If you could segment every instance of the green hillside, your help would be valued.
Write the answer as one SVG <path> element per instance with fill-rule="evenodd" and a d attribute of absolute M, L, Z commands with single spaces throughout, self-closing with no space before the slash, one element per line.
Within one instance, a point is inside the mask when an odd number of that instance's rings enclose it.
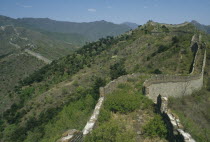
<path fill-rule="evenodd" d="M 47 36 L 38 32 L 19 27 L 7 26 L 1 26 L 0 29 L 0 74 L 1 72 L 0 81 L 0 87 L 1 85 L 0 94 L 1 101 L 0 104 L 0 113 L 8 108 L 11 100 L 10 95 L 13 91 L 14 87 L 17 86 L 20 81 L 45 65 L 43 61 L 38 59 L 38 58 L 27 53 L 25 49 L 32 51 L 37 54 L 43 56 L 48 59 L 51 60 L 57 59 L 71 53 L 78 48 L 77 46 L 68 44 Z"/>
<path fill-rule="evenodd" d="M 159 115 L 155 116 L 153 103 L 142 95 L 142 82 L 152 74 L 180 74 L 184 75 L 189 74 L 194 56 L 190 48 L 192 36 L 196 33 L 201 33 L 205 42 L 209 43 L 207 35 L 195 29 L 194 25 L 187 23 L 180 26 L 165 25 L 156 23 L 150 21 L 146 24 L 134 30 L 117 37 L 111 37 L 103 38 L 98 41 L 87 44 L 73 53 L 54 61 L 50 64 L 45 66 L 28 77 L 21 81 L 21 85 L 17 86 L 14 92 L 9 95 L 12 101 L 11 108 L 4 112 L 0 122 L 0 139 L 5 142 L 14 141 L 20 142 L 25 141 L 31 142 L 42 141 L 55 141 L 60 138 L 63 133 L 69 129 L 76 129 L 81 130 L 84 126 L 92 112 L 92 111 L 99 96 L 98 87 L 103 86 L 111 80 L 115 79 L 121 75 L 135 73 L 140 73 L 149 74 L 139 79 L 131 81 L 127 84 L 119 86 L 119 90 L 105 102 L 105 106 L 104 110 L 105 116 L 101 119 L 108 117 L 93 133 L 86 141 L 91 141 L 91 139 L 96 138 L 101 141 L 101 130 L 107 130 L 104 137 L 109 138 L 110 132 L 108 126 L 112 126 L 114 134 L 111 140 L 127 141 L 120 134 L 126 134 L 131 141 L 136 139 L 140 140 L 157 141 L 167 141 L 165 128 Z M 144 125 L 144 129 L 146 133 L 141 137 L 135 133 L 140 130 L 131 123 L 137 120 L 131 116 L 136 116 L 137 111 L 144 115 L 143 119 L 148 120 L 138 126 Z M 117 101 L 122 107 L 121 103 L 129 104 L 126 99 L 128 94 L 130 95 L 129 100 L 134 102 L 126 106 L 130 109 L 124 113 L 121 108 L 115 110 L 111 109 L 112 100 L 121 98 L 122 101 Z M 158 124 L 157 129 L 161 128 L 160 133 L 155 133 L 153 138 L 148 136 L 153 131 L 149 131 L 148 127 L 156 125 L 154 124 Z M 143 103 L 140 104 L 134 100 L 139 100 Z M 6 102 L 9 106 L 11 103 Z M 119 120 L 127 120 L 123 122 Z M 122 99 L 120 94 L 123 95 Z"/>

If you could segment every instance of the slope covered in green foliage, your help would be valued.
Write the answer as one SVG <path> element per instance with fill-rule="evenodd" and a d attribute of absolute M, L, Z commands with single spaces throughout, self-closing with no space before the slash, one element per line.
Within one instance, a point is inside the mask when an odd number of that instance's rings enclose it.
<path fill-rule="evenodd" d="M 1 26 L 0 29 L 0 74 L 1 72 L 0 81 L 0 87 L 1 85 L 0 94 L 1 101 L 0 104 L 0 112 L 1 112 L 9 107 L 8 105 L 10 101 L 10 95 L 13 91 L 15 86 L 17 86 L 20 81 L 45 65 L 43 61 L 38 59 L 38 58 L 31 55 L 26 52 L 26 49 L 34 52 L 45 57 L 51 60 L 57 59 L 73 52 L 73 51 L 77 49 L 74 45 L 70 45 L 64 42 L 62 42 L 52 38 L 50 38 L 38 32 L 19 27 L 7 26 Z"/>
<path fill-rule="evenodd" d="M 200 33 L 192 24 L 186 24 L 182 26 L 166 26 L 157 23 L 149 22 L 135 30 L 114 38 L 112 37 L 103 38 L 98 41 L 87 44 L 72 54 L 54 61 L 23 80 L 21 84 L 16 88 L 15 93 L 11 94 L 11 98 L 14 100 L 11 108 L 4 112 L 1 122 L 0 138 L 5 142 L 10 141 L 53 141 L 59 138 L 65 130 L 75 128 L 81 130 L 84 126 L 93 109 L 96 102 L 99 96 L 98 88 L 105 85 L 105 83 L 122 75 L 138 72 L 148 74 L 188 74 L 193 60 L 193 53 L 190 48 L 191 40 L 192 36 L 196 33 Z M 110 118 L 109 112 L 135 113 L 137 110 L 145 112 L 143 105 L 152 113 L 146 118 L 150 118 L 148 123 L 145 123 L 145 135 L 153 135 L 152 139 L 156 140 L 160 138 L 165 138 L 165 130 L 161 120 L 157 115 L 159 122 L 152 119 L 153 115 L 153 106 L 148 99 L 141 95 L 141 86 L 137 85 L 127 93 L 123 94 L 122 101 L 110 102 L 105 109 L 105 120 Z M 117 136 L 121 132 L 128 135 L 132 140 L 135 136 L 134 132 L 139 129 L 125 129 L 126 131 L 121 129 L 122 123 L 110 120 L 109 125 L 112 125 L 115 135 L 114 139 L 118 139 L 123 141 L 123 137 Z M 103 123 L 96 131 L 100 132 L 102 128 L 109 130 Z M 127 94 L 130 94 L 129 100 L 134 102 L 130 104 L 125 100 Z M 152 131 L 148 130 L 146 126 L 157 125 Z M 125 115 L 115 115 L 118 116 L 122 121 Z M 74 119 L 80 115 L 83 116 L 77 121 Z M 153 133 L 157 129 L 162 129 L 157 133 Z M 141 105 L 135 100 L 142 100 Z M 131 125 L 126 120 L 127 126 Z M 106 133 L 108 138 L 110 133 Z M 202 33 L 205 39 L 206 35 Z M 119 94 L 114 97 L 120 97 Z M 126 105 L 126 109 L 122 108 Z M 114 113 L 111 117 L 115 117 Z M 131 119 L 129 114 L 128 119 Z"/>

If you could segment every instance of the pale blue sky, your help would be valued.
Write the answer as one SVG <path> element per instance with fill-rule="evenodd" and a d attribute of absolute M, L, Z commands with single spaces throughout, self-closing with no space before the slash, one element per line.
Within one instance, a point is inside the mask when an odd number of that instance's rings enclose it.
<path fill-rule="evenodd" d="M 29 17 L 42 18 L 50 18 L 56 20 L 78 22 L 86 22 L 102 20 L 110 21 L 116 23 L 120 23 L 128 21 L 130 22 L 134 22 L 138 24 L 143 24 L 151 19 L 154 21 L 174 24 L 181 23 L 187 21 L 196 20 L 200 23 L 210 25 L 210 0 L 0 0 L 0 15 L 3 15 L 15 18 Z"/>

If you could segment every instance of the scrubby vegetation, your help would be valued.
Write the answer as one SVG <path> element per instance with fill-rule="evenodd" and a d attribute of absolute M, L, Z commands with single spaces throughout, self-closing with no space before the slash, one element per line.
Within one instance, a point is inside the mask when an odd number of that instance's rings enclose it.
<path fill-rule="evenodd" d="M 159 115 L 155 115 L 155 117 L 151 119 L 148 123 L 143 126 L 143 128 L 144 132 L 147 137 L 156 138 L 154 137 L 166 138 L 167 134 L 166 124 L 165 126 L 164 122 L 165 121 L 163 121 L 161 116 Z"/>
<path fill-rule="evenodd" d="M 127 83 L 123 84 L 119 84 L 117 90 L 110 94 L 106 95 L 106 100 L 105 98 L 104 106 L 100 113 L 99 118 L 98 125 L 96 129 L 90 134 L 86 137 L 85 141 L 90 142 L 88 141 L 94 142 L 98 141 L 107 142 L 105 141 L 130 142 L 139 141 L 138 136 L 136 133 L 137 129 L 142 129 L 142 138 L 146 138 L 150 137 L 151 139 L 155 138 L 164 139 L 166 138 L 167 131 L 165 126 L 162 120 L 161 116 L 154 114 L 154 107 L 152 101 L 142 95 L 141 91 L 141 86 L 138 85 L 143 82 L 143 78 L 139 79 L 131 80 Z M 150 121 L 142 123 L 136 122 L 136 117 L 139 111 L 143 111 L 143 112 L 148 114 L 148 116 L 153 117 L 154 115 L 154 119 L 150 118 Z M 135 127 L 139 125 L 142 127 Z"/>
<path fill-rule="evenodd" d="M 0 121 L 0 139 L 6 142 L 9 141 L 56 141 L 67 129 L 82 129 L 91 113 L 99 96 L 99 87 L 104 85 L 108 82 L 122 75 L 134 73 L 134 72 L 161 74 L 170 74 L 179 73 L 188 74 L 193 55 L 189 47 L 191 38 L 194 33 L 194 27 L 187 25 L 179 29 L 171 27 L 166 29 L 160 26 L 147 24 L 135 30 L 120 36 L 103 38 L 98 41 L 87 44 L 75 52 L 67 56 L 55 61 L 22 80 L 20 85 L 15 87 L 15 92 L 10 95 L 13 100 L 13 104 L 11 108 L 6 111 Z M 103 139 L 109 141 L 142 141 L 151 134 L 151 139 L 164 139 L 165 133 L 164 126 L 160 117 L 155 121 L 151 118 L 157 117 L 154 112 L 154 107 L 152 101 L 142 95 L 142 83 L 148 76 L 142 74 L 141 78 L 131 79 L 125 84 L 120 84 L 115 92 L 107 95 L 104 105 L 99 117 L 99 122 L 96 129 L 91 135 L 87 136 L 87 141 L 103 141 Z M 147 125 L 153 128 L 151 131 L 147 129 Z M 157 129 L 161 131 L 154 133 Z M 142 130 L 143 126 L 145 126 L 145 130 Z"/>
<path fill-rule="evenodd" d="M 115 92 L 106 96 L 105 107 L 106 108 L 111 111 L 117 113 L 115 112 L 124 113 L 128 113 L 140 108 L 147 108 L 148 103 L 147 102 L 148 100 L 142 95 L 137 94 L 137 92 L 132 92 L 131 90 L 131 86 L 130 86 L 126 84 L 122 84 L 118 86 L 123 90 Z"/>
<path fill-rule="evenodd" d="M 99 127 L 94 130 L 92 134 L 85 139 L 85 142 L 99 142 L 97 141 L 104 142 L 135 142 L 135 137 L 134 139 L 135 133 L 133 131 L 129 130 L 125 130 L 125 128 L 124 124 L 120 122 L 115 120 L 114 122 L 114 120 L 105 123 Z"/>

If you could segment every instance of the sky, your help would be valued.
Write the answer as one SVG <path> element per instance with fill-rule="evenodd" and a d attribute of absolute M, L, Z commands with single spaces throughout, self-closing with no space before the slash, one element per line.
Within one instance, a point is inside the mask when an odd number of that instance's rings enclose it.
<path fill-rule="evenodd" d="M 175 24 L 182 23 L 188 21 L 195 20 L 203 24 L 210 25 L 210 0 L 0 0 L 0 15 L 8 16 L 14 18 L 32 17 L 35 18 L 49 18 L 55 20 L 63 21 L 80 22 L 87 22 L 105 20 L 111 22 L 117 23 L 128 22 L 133 22 L 141 25 L 145 23 L 149 20 L 152 20 L 157 22 Z"/>

